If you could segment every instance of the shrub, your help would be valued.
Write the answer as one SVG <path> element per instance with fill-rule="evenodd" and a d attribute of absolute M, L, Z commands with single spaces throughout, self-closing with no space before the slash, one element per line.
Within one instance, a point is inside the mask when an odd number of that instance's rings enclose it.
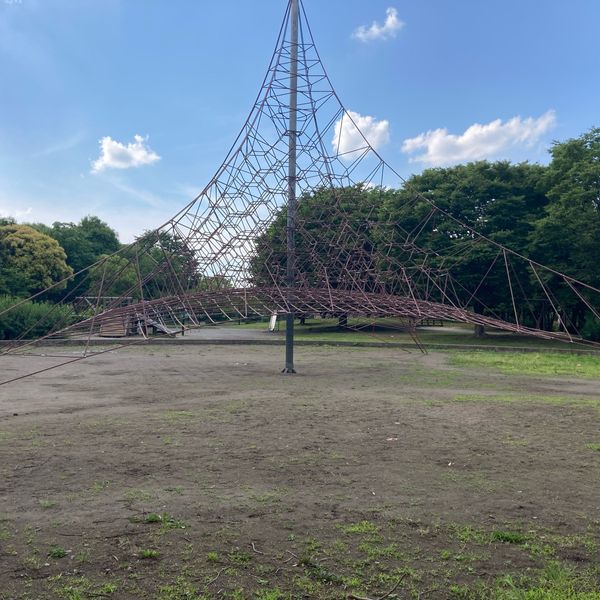
<path fill-rule="evenodd" d="M 73 323 L 75 319 L 75 313 L 70 306 L 53 304 L 48 302 L 39 302 L 25 301 L 9 296 L 0 296 L 0 340 L 11 340 L 18 339 L 22 336 L 27 339 L 34 339 L 65 327 Z M 22 303 L 15 307 L 18 302 Z"/>
<path fill-rule="evenodd" d="M 581 333 L 584 338 L 594 341 L 600 341 L 600 319 L 596 318 L 593 314 L 588 314 L 586 318 L 585 323 L 582 329 Z"/>

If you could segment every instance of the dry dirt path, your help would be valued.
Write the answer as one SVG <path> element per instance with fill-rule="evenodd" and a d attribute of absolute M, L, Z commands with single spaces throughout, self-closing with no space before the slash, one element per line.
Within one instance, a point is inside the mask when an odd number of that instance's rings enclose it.
<path fill-rule="evenodd" d="M 599 442 L 600 384 L 599 380 L 508 376 L 497 371 L 453 367 L 444 353 L 422 354 L 383 349 L 300 348 L 298 354 L 299 376 L 281 376 L 281 347 L 193 347 L 131 348 L 92 359 L 81 366 L 52 371 L 0 389 L 0 599 L 82 599 L 95 598 L 178 600 L 209 598 L 345 598 L 352 594 L 378 598 L 400 582 L 391 597 L 457 598 L 485 586 L 494 587 L 502 575 L 535 577 L 553 561 L 593 579 L 600 538 L 600 453 L 587 446 Z M 17 366 L 17 358 L 2 357 L 6 372 Z"/>

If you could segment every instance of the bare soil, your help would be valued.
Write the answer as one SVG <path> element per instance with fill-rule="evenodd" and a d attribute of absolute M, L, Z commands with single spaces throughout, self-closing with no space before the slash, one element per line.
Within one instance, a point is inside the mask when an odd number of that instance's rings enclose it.
<path fill-rule="evenodd" d="M 600 534 L 600 453 L 592 447 L 599 442 L 600 381 L 589 379 L 517 377 L 490 370 L 473 371 L 451 366 L 445 353 L 422 354 L 383 349 L 299 348 L 297 355 L 298 376 L 282 376 L 283 350 L 274 346 L 129 348 L 0 387 L 0 599 L 82 599 L 94 598 L 185 600 L 205 598 L 345 598 L 352 594 L 378 598 L 400 583 L 389 597 L 454 598 L 463 590 L 492 590 L 502 575 L 534 579 L 549 561 L 558 561 L 574 572 L 597 575 Z M 2 357 L 3 376 L 17 373 L 25 359 L 30 367 L 47 366 L 47 358 Z"/>

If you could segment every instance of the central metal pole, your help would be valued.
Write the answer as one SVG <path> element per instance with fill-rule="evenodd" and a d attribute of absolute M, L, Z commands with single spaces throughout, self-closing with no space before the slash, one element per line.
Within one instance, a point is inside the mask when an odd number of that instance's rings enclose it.
<path fill-rule="evenodd" d="M 299 9 L 298 0 L 291 0 L 291 44 L 290 81 L 289 118 L 288 189 L 287 224 L 287 290 L 288 312 L 286 316 L 286 361 L 284 373 L 295 373 L 294 364 L 294 332 L 293 289 L 295 285 L 295 238 L 297 201 L 296 196 L 297 168 L 297 118 L 298 96 L 298 59 Z"/>

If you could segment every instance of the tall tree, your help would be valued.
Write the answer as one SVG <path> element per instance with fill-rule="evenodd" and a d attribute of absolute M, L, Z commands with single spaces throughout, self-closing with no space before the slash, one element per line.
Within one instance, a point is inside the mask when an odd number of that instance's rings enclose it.
<path fill-rule="evenodd" d="M 30 226 L 56 239 L 65 251 L 67 263 L 76 274 L 97 262 L 102 256 L 111 254 L 117 251 L 121 246 L 116 232 L 96 216 L 86 216 L 78 223 L 55 222 L 51 227 L 41 224 L 34 224 Z M 58 299 L 63 296 L 78 296 L 85 295 L 88 291 L 88 286 L 86 280 L 87 275 L 83 273 L 74 277 L 64 291 L 60 294 L 55 293 L 48 296 L 53 299 Z"/>
<path fill-rule="evenodd" d="M 557 270 L 594 286 L 600 287 L 600 128 L 592 128 L 588 133 L 561 143 L 555 143 L 551 150 L 552 159 L 547 172 L 547 184 L 550 203 L 543 218 L 537 222 L 531 237 L 534 255 L 541 262 L 550 265 Z M 575 328 L 581 328 L 586 321 L 590 322 L 596 320 L 586 310 L 585 306 L 568 287 L 562 286 L 556 295 L 563 317 L 568 319 Z M 557 278 L 547 274 L 546 281 L 550 287 L 556 287 Z"/>
<path fill-rule="evenodd" d="M 67 283 L 65 279 L 73 275 L 73 270 L 67 265 L 65 252 L 56 240 L 25 225 L 8 224 L 0 227 L 0 293 L 9 295 L 26 297 L 42 291 L 50 286 L 62 281 L 56 289 L 64 289 Z"/>
<path fill-rule="evenodd" d="M 354 186 L 318 189 L 299 198 L 297 211 L 296 256 L 297 283 L 313 287 L 330 286 L 334 288 L 349 288 L 357 286 L 366 291 L 374 291 L 377 287 L 377 262 L 374 254 L 376 243 L 374 236 L 379 210 L 387 193 L 384 189 L 370 189 L 360 184 Z M 251 276 L 255 285 L 286 285 L 286 233 L 287 211 L 283 207 L 267 230 L 255 240 L 255 250 L 250 263 Z"/>
<path fill-rule="evenodd" d="M 193 289 L 198 282 L 197 263 L 194 253 L 183 240 L 167 232 L 147 232 L 133 244 L 122 249 L 118 254 L 103 256 L 100 262 L 90 270 L 88 280 L 89 293 L 93 295 L 108 296 L 116 296 L 126 294 L 137 300 L 155 298 L 166 295 L 177 294 Z"/>
<path fill-rule="evenodd" d="M 513 319 L 513 305 L 505 260 L 500 248 L 476 235 L 475 231 L 491 241 L 523 254 L 528 255 L 529 237 L 534 228 L 536 220 L 543 216 L 548 200 L 545 191 L 545 167 L 523 163 L 515 165 L 505 161 L 494 162 L 482 161 L 448 168 L 430 169 L 408 180 L 403 189 L 387 198 L 380 220 L 381 226 L 391 231 L 391 253 L 402 261 L 409 254 L 419 261 L 415 248 L 431 251 L 434 255 L 427 258 L 427 264 L 432 270 L 432 277 L 443 277 L 447 271 L 453 278 L 452 294 L 461 304 L 469 304 L 476 312 L 493 314 L 505 318 Z M 514 261 L 510 266 L 510 277 L 515 279 L 513 293 L 520 295 L 520 304 L 525 304 L 526 297 L 531 293 L 529 275 L 525 262 Z M 432 289 L 433 299 L 442 299 L 447 290 L 436 289 Z M 533 316 L 522 314 L 521 321 L 532 321 Z M 423 197 L 432 201 L 441 211 L 436 210 Z"/>
<path fill-rule="evenodd" d="M 116 232 L 96 216 L 86 216 L 78 223 L 55 222 L 51 227 L 41 224 L 32 224 L 31 226 L 56 239 L 64 249 L 67 255 L 67 262 L 76 273 L 92 265 L 103 255 L 112 254 L 120 248 L 120 243 Z"/>

